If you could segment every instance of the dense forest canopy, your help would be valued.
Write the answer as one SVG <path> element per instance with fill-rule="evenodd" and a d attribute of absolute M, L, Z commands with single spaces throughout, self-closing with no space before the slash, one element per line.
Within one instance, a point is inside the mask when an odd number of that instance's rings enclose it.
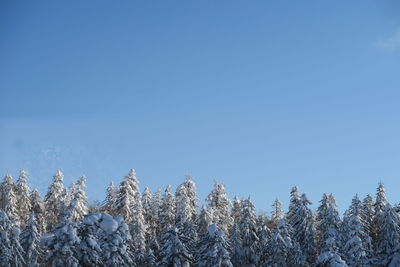
<path fill-rule="evenodd" d="M 205 200 L 204 205 L 199 208 L 195 182 L 189 176 L 173 191 L 169 185 L 162 191 L 151 192 L 148 187 L 141 191 L 133 168 L 116 187 L 112 182 L 106 190 L 105 200 L 101 204 L 89 205 L 85 190 L 85 176 L 81 177 L 69 187 L 64 187 L 62 171 L 56 172 L 45 196 L 41 196 L 37 190 L 29 188 L 27 173 L 22 170 L 16 182 L 10 175 L 6 175 L 0 185 L 0 266 L 194 266 L 345 266 L 400 266 L 400 231 L 399 206 L 390 204 L 386 198 L 384 185 L 379 183 L 375 197 L 368 195 L 361 198 L 356 194 L 343 216 L 339 214 L 334 196 L 330 194 L 324 194 L 316 210 L 310 208 L 311 203 L 305 194 L 300 192 L 298 187 L 293 187 L 290 193 L 290 203 L 286 213 L 278 199 L 272 205 L 271 216 L 256 213 L 256 209 L 250 198 L 240 199 L 236 197 L 231 200 L 227 195 L 223 184 L 217 182 Z"/>

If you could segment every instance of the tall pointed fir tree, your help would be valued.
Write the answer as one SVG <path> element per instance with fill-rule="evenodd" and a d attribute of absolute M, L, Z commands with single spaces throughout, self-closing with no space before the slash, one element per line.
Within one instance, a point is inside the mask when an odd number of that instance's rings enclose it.
<path fill-rule="evenodd" d="M 6 213 L 2 210 L 0 210 L 0 266 L 15 267 L 21 267 L 25 265 L 24 252 L 20 245 L 19 241 L 19 237 L 20 231 L 18 227 L 12 226 L 12 222 L 9 219 Z"/>
<path fill-rule="evenodd" d="M 341 222 L 334 197 L 331 194 L 329 195 L 324 194 L 322 200 L 319 202 L 321 203 L 317 210 L 317 225 L 318 235 L 317 244 L 320 249 L 319 254 L 317 261 L 317 266 L 332 266 L 332 264 L 337 264 L 337 266 L 346 266 L 346 264 L 342 258 L 341 251 L 342 242 L 341 227 Z"/>
<path fill-rule="evenodd" d="M 176 227 L 171 227 L 166 229 L 162 235 L 162 239 L 161 240 L 162 246 L 160 249 L 160 256 L 159 266 L 187 267 L 191 266 L 194 260 L 192 255 L 187 248 L 180 238 L 178 230 Z"/>
<path fill-rule="evenodd" d="M 361 216 L 361 220 L 363 223 L 365 227 L 365 231 L 371 238 L 372 240 L 373 234 L 373 219 L 374 215 L 373 200 L 372 196 L 368 194 L 363 200 L 362 203 L 362 208 L 360 216 Z"/>
<path fill-rule="evenodd" d="M 197 218 L 197 231 L 199 234 L 200 235 L 207 233 L 208 229 L 208 227 L 212 224 L 213 224 L 214 219 L 213 216 L 214 213 L 212 208 L 206 205 L 203 205 L 200 212 L 199 216 Z"/>
<path fill-rule="evenodd" d="M 102 257 L 101 241 L 99 235 L 100 229 L 101 213 L 93 213 L 84 217 L 78 229 L 78 235 L 81 240 L 77 249 L 77 258 L 79 261 L 80 266 L 86 267 L 97 266 L 103 266 Z"/>
<path fill-rule="evenodd" d="M 136 177 L 136 173 L 134 169 L 131 169 L 127 176 L 125 176 L 118 189 L 115 202 L 113 209 L 113 214 L 123 217 L 124 221 L 128 224 L 132 221 L 133 217 L 133 210 L 137 202 L 141 201 L 137 178 Z"/>
<path fill-rule="evenodd" d="M 134 216 L 132 221 L 130 225 L 130 231 L 132 238 L 132 242 L 134 250 L 134 259 L 137 265 L 140 266 L 144 265 L 145 261 L 146 247 L 146 240 L 147 232 L 146 223 L 143 214 L 143 210 L 141 201 L 137 201 L 134 207 Z"/>
<path fill-rule="evenodd" d="M 230 260 L 230 247 L 228 241 L 226 240 L 224 232 L 220 230 L 216 224 L 211 224 L 208 228 L 206 233 L 201 236 L 198 242 L 196 266 L 201 267 L 210 267 L 208 266 L 217 267 L 233 267 L 233 266 Z"/>
<path fill-rule="evenodd" d="M 38 228 L 38 224 L 35 217 L 35 213 L 32 211 L 29 216 L 27 225 L 20 235 L 20 242 L 24 252 L 25 252 L 25 260 L 26 266 L 33 267 L 37 267 L 42 259 L 43 259 L 44 253 L 42 249 L 40 244 L 40 240 L 41 236 Z"/>
<path fill-rule="evenodd" d="M 36 189 L 33 189 L 30 194 L 31 210 L 35 215 L 35 219 L 37 223 L 37 227 L 39 234 L 44 234 L 46 230 L 45 217 L 44 219 L 45 209 L 45 204 L 39 193 Z"/>
<path fill-rule="evenodd" d="M 282 205 L 280 201 L 277 199 L 273 202 L 272 206 L 271 217 L 271 229 L 274 229 L 278 222 L 284 217 L 282 209 Z"/>
<path fill-rule="evenodd" d="M 343 231 L 345 234 L 345 243 L 343 252 L 345 253 L 345 258 L 347 263 L 352 266 L 367 266 L 369 263 L 369 259 L 372 255 L 372 251 L 371 238 L 368 233 L 368 229 L 366 224 L 363 218 L 363 204 L 359 199 L 357 194 L 352 200 L 352 202 L 348 210 L 346 210 L 343 220 Z"/>
<path fill-rule="evenodd" d="M 77 233 L 77 224 L 72 221 L 71 217 L 72 213 L 70 209 L 64 210 L 64 212 L 62 217 L 60 221 L 52 231 L 53 235 L 47 240 L 47 247 L 46 264 L 49 266 L 54 266 L 77 267 L 79 263 L 77 257 L 77 253 L 78 247 L 81 241 Z"/>
<path fill-rule="evenodd" d="M 15 185 L 13 181 L 13 179 L 11 175 L 6 175 L 3 182 L 1 186 L 2 194 L 2 205 L 1 209 L 5 211 L 12 225 L 17 226 L 21 225 L 20 224 L 19 216 L 18 214 L 17 199 L 15 191 Z"/>
<path fill-rule="evenodd" d="M 150 233 L 154 233 L 157 240 L 159 240 L 161 233 L 162 228 L 159 221 L 160 217 L 162 202 L 161 190 L 159 188 L 152 197 L 152 203 L 151 212 L 154 223 L 154 225 L 150 226 L 150 230 L 149 231 Z M 154 250 L 152 252 L 156 253 Z"/>
<path fill-rule="evenodd" d="M 17 199 L 18 215 L 21 229 L 25 228 L 25 226 L 28 220 L 30 211 L 31 209 L 30 194 L 30 190 L 27 181 L 27 173 L 25 170 L 21 170 L 16 185 L 16 195 Z"/>
<path fill-rule="evenodd" d="M 159 224 L 161 228 L 161 233 L 168 229 L 175 224 L 176 202 L 175 196 L 170 192 L 171 188 L 168 184 L 163 195 L 162 196 L 162 201 L 159 212 Z"/>
<path fill-rule="evenodd" d="M 371 234 L 373 245 L 375 250 L 379 247 L 378 241 L 379 237 L 378 236 L 384 210 L 387 203 L 385 188 L 382 182 L 380 182 L 376 191 L 376 198 L 374 204 L 374 214 L 372 222 L 372 229 Z"/>
<path fill-rule="evenodd" d="M 388 266 L 394 258 L 393 256 L 397 253 L 397 247 L 400 243 L 400 220 L 399 216 L 392 206 L 387 202 L 384 208 L 380 217 L 379 225 L 377 230 L 376 251 L 376 259 L 374 263 L 377 266 Z"/>
<path fill-rule="evenodd" d="M 133 254 L 131 250 L 129 245 L 132 241 L 129 231 L 128 225 L 126 224 L 121 216 L 118 216 L 114 218 L 107 214 L 103 213 L 101 218 L 100 227 L 102 229 L 101 238 L 101 248 L 103 252 L 102 263 L 103 261 L 104 266 L 117 267 L 132 267 L 137 266 L 133 260 Z"/>
<path fill-rule="evenodd" d="M 113 208 L 115 204 L 116 199 L 117 191 L 116 187 L 115 187 L 113 182 L 110 182 L 109 186 L 107 187 L 105 200 L 104 201 L 102 204 L 101 209 L 102 212 L 107 213 L 113 216 L 114 216 L 113 212 Z"/>
<path fill-rule="evenodd" d="M 53 181 L 48 188 L 48 190 L 44 200 L 45 202 L 45 219 L 47 231 L 49 231 L 57 224 L 60 217 L 64 208 L 63 196 L 64 192 L 63 179 L 64 175 L 59 169 L 53 177 Z"/>
<path fill-rule="evenodd" d="M 242 217 L 240 221 L 239 227 L 241 244 L 241 266 L 257 266 L 259 259 L 259 239 L 257 235 L 257 222 L 255 212 L 255 207 L 249 198 L 242 201 Z"/>
<path fill-rule="evenodd" d="M 154 221 L 152 209 L 153 203 L 153 197 L 151 191 L 148 187 L 146 187 L 143 192 L 142 195 L 141 200 L 143 211 L 143 216 L 146 224 L 149 231 L 149 233 L 151 233 L 155 227 L 154 227 L 156 222 Z M 148 240 L 149 240 L 148 236 L 147 239 Z"/>
<path fill-rule="evenodd" d="M 241 216 L 241 200 L 236 196 L 235 196 L 232 203 L 231 215 L 232 221 L 233 219 L 233 224 L 235 223 L 239 223 Z"/>
<path fill-rule="evenodd" d="M 84 216 L 88 214 L 88 202 L 86 194 L 84 190 L 86 186 L 85 181 L 86 183 L 86 178 L 85 176 L 81 176 L 73 188 L 72 194 L 72 198 L 70 202 L 71 215 L 71 219 L 74 221 L 80 221 L 82 220 Z"/>
<path fill-rule="evenodd" d="M 314 215 L 312 211 L 309 207 L 312 203 L 308 199 L 305 194 L 302 194 L 297 200 L 297 196 L 295 196 L 296 200 L 291 202 L 293 203 L 289 209 L 288 218 L 288 222 L 290 225 L 292 230 L 291 235 L 293 241 L 299 243 L 300 250 L 301 250 L 304 256 L 306 263 L 311 264 L 315 261 L 316 254 L 315 235 L 315 222 Z"/>
<path fill-rule="evenodd" d="M 229 198 L 226 193 L 225 186 L 220 183 L 215 183 L 213 189 L 210 193 L 206 198 L 206 201 L 209 207 L 213 208 L 213 217 L 214 221 L 213 222 L 219 226 L 221 230 L 228 234 L 233 224 L 233 220 L 229 210 L 231 206 L 231 202 Z"/>

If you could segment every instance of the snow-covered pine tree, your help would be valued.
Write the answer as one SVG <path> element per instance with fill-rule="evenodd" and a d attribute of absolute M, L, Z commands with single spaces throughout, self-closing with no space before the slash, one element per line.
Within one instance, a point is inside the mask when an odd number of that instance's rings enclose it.
<path fill-rule="evenodd" d="M 233 267 L 233 266 L 230 260 L 230 248 L 229 244 L 226 239 L 224 232 L 220 230 L 216 224 L 213 224 L 208 227 L 208 231 L 200 237 L 198 242 L 197 259 L 195 265 L 199 267 Z"/>
<path fill-rule="evenodd" d="M 149 230 L 151 230 L 153 229 L 152 225 L 154 225 L 152 209 L 153 203 L 153 197 L 151 191 L 148 187 L 145 187 L 145 188 L 142 194 L 141 200 L 143 211 L 143 216 L 146 224 Z"/>
<path fill-rule="evenodd" d="M 21 267 L 25 266 L 26 262 L 25 261 L 25 252 L 21 246 L 20 243 L 20 235 L 21 233 L 19 228 L 15 226 L 11 228 L 10 237 L 10 243 L 12 259 L 11 266 L 14 267 Z"/>
<path fill-rule="evenodd" d="M 161 235 L 167 229 L 168 229 L 175 224 L 176 202 L 175 196 L 170 192 L 171 188 L 168 184 L 163 195 L 162 196 L 162 202 L 159 211 L 159 224 L 161 228 Z"/>
<path fill-rule="evenodd" d="M 365 229 L 364 229 L 367 234 L 372 238 L 373 226 L 374 209 L 373 208 L 373 200 L 372 196 L 368 194 L 363 200 L 362 203 L 362 210 L 360 215 L 361 217 L 361 221 L 364 225 Z"/>
<path fill-rule="evenodd" d="M 48 190 L 44 200 L 45 202 L 45 219 L 47 231 L 49 231 L 57 224 L 60 217 L 64 208 L 63 195 L 64 191 L 63 180 L 63 174 L 59 169 L 53 177 L 53 181 L 48 188 Z"/>
<path fill-rule="evenodd" d="M 182 184 L 177 187 L 176 194 L 176 224 L 183 223 L 189 220 L 193 222 L 195 221 L 196 217 L 197 199 L 195 189 L 195 184 L 188 175 L 185 180 Z"/>
<path fill-rule="evenodd" d="M 210 207 L 206 205 L 203 205 L 199 215 L 197 218 L 197 231 L 199 235 L 201 235 L 205 233 L 207 233 L 208 229 L 208 225 L 209 227 L 213 222 L 214 221 L 213 216 L 213 208 Z"/>
<path fill-rule="evenodd" d="M 161 240 L 162 245 L 160 249 L 159 256 L 160 257 L 159 266 L 188 267 L 192 265 L 193 261 L 193 257 L 185 245 L 180 238 L 178 230 L 176 227 L 170 227 L 163 232 Z"/>
<path fill-rule="evenodd" d="M 17 180 L 15 194 L 16 192 L 17 205 L 18 209 L 17 210 L 18 215 L 21 229 L 25 228 L 25 226 L 28 220 L 30 211 L 31 209 L 30 194 L 30 190 L 27 181 L 27 173 L 25 170 L 21 170 L 19 176 Z"/>
<path fill-rule="evenodd" d="M 206 198 L 207 205 L 213 209 L 213 223 L 217 224 L 220 228 L 222 230 L 227 234 L 229 233 L 231 228 L 233 224 L 233 220 L 229 210 L 231 206 L 231 202 L 229 198 L 226 193 L 225 186 L 220 183 L 215 183 L 212 191 Z"/>
<path fill-rule="evenodd" d="M 290 237 L 290 227 L 287 223 L 286 219 L 282 218 L 276 223 L 276 225 L 271 238 L 267 246 L 267 251 L 269 255 L 268 261 L 263 265 L 266 266 L 281 267 L 292 266 L 290 260 L 293 247 L 292 241 Z M 301 262 L 300 265 L 293 265 L 296 266 L 301 266 L 305 263 Z"/>
<path fill-rule="evenodd" d="M 138 186 L 138 182 L 136 178 L 136 173 L 134 169 L 131 169 L 127 176 L 123 180 L 119 186 L 116 196 L 115 202 L 112 213 L 115 215 L 122 216 L 125 222 L 128 224 L 132 221 L 134 208 L 137 202 L 141 201 L 140 196 L 139 188 Z"/>
<path fill-rule="evenodd" d="M 268 244 L 271 238 L 271 232 L 268 226 L 269 224 L 269 220 L 265 213 L 262 213 L 257 216 L 257 236 L 259 237 L 259 241 L 260 253 L 258 262 L 260 263 L 267 262 L 268 258 L 268 251 L 266 251 L 268 246 Z"/>
<path fill-rule="evenodd" d="M 17 226 L 21 225 L 20 224 L 17 205 L 17 199 L 15 191 L 15 185 L 13 179 L 11 175 L 5 175 L 4 180 L 1 185 L 2 197 L 2 205 L 1 209 L 5 211 L 12 225 Z"/>
<path fill-rule="evenodd" d="M 152 217 L 154 224 L 149 226 L 149 233 L 155 233 L 155 237 L 159 240 L 161 235 L 162 227 L 159 221 L 160 217 L 162 202 L 161 190 L 159 188 L 152 197 L 152 202 L 151 211 Z M 156 253 L 154 250 L 152 252 Z"/>
<path fill-rule="evenodd" d="M 278 222 L 284 217 L 282 209 L 282 205 L 280 201 L 277 199 L 273 202 L 272 206 L 271 217 L 271 229 L 274 229 Z"/>
<path fill-rule="evenodd" d="M 101 217 L 101 213 L 93 213 L 84 217 L 78 229 L 78 235 L 81 241 L 77 249 L 77 258 L 79 261 L 80 266 L 86 267 L 97 266 L 104 266 L 101 260 L 102 256 L 102 251 L 100 242 L 99 237 L 100 233 L 100 229 L 99 222 Z"/>
<path fill-rule="evenodd" d="M 22 248 L 25 253 L 25 260 L 26 266 L 31 267 L 37 267 L 42 259 L 44 255 L 43 251 L 40 244 L 40 240 L 41 236 L 38 228 L 38 224 L 36 220 L 34 211 L 31 211 L 29 217 L 28 222 L 25 228 L 22 232 L 20 236 L 20 243 Z"/>
<path fill-rule="evenodd" d="M 233 219 L 233 224 L 235 223 L 239 223 L 241 216 L 241 200 L 236 196 L 235 196 L 232 203 L 231 215 L 232 221 Z"/>
<path fill-rule="evenodd" d="M 74 221 L 80 221 L 82 220 L 84 216 L 88 214 L 88 209 L 87 205 L 88 202 L 86 194 L 84 190 L 86 186 L 85 184 L 86 180 L 86 176 L 81 176 L 73 188 L 72 194 L 72 198 L 70 202 L 71 218 Z"/>
<path fill-rule="evenodd" d="M 317 226 L 318 234 L 317 245 L 320 250 L 317 262 L 318 262 L 319 266 L 330 266 L 325 264 L 334 262 L 340 265 L 345 262 L 342 259 L 341 251 L 342 241 L 342 235 L 340 231 L 341 227 L 341 222 L 334 197 L 331 194 L 329 195 L 324 194 L 322 200 L 319 202 L 321 203 L 317 210 Z"/>
<path fill-rule="evenodd" d="M 134 214 L 133 219 L 130 225 L 130 231 L 132 238 L 132 242 L 134 250 L 134 259 L 135 263 L 139 266 L 143 265 L 145 261 L 146 248 L 147 226 L 143 214 L 143 210 L 141 201 L 137 201 L 134 208 Z"/>
<path fill-rule="evenodd" d="M 15 184 L 11 175 L 9 174 L 8 174 L 4 176 L 3 180 L 0 184 L 0 208 L 1 210 L 5 210 L 6 203 L 8 202 L 7 195 L 8 191 L 16 189 L 15 188 Z"/>
<path fill-rule="evenodd" d="M 374 262 L 375 266 L 387 266 L 395 254 L 397 246 L 400 244 L 400 220 L 399 216 L 394 209 L 389 203 L 386 203 L 385 207 L 381 214 L 379 224 L 377 231 L 376 249 L 375 250 L 376 254 L 376 258 Z"/>
<path fill-rule="evenodd" d="M 385 188 L 382 182 L 380 182 L 376 191 L 376 198 L 374 204 L 374 215 L 372 221 L 372 228 L 371 232 L 372 243 L 374 247 L 376 251 L 378 247 L 379 237 L 378 237 L 381 226 L 382 218 L 385 207 L 388 202 L 386 197 Z"/>
<path fill-rule="evenodd" d="M 308 199 L 304 193 L 298 198 L 298 201 L 296 196 L 296 202 L 291 202 L 293 203 L 290 209 L 290 216 L 288 216 L 288 221 L 292 229 L 291 237 L 293 241 L 298 243 L 306 261 L 308 264 L 312 264 L 315 260 L 316 255 L 315 236 L 315 228 L 314 215 L 309 206 L 311 203 Z"/>
<path fill-rule="evenodd" d="M 41 197 L 39 193 L 36 189 L 33 189 L 30 194 L 31 210 L 35 215 L 35 219 L 37 223 L 37 229 L 39 233 L 40 234 L 44 234 L 46 229 L 44 214 L 45 214 L 45 204 Z"/>
<path fill-rule="evenodd" d="M 0 210 L 0 266 L 15 267 L 20 267 L 24 266 L 25 262 L 24 257 L 24 252 L 20 245 L 19 240 L 20 231 L 18 227 L 12 226 L 12 222 L 9 219 L 6 213 L 2 210 Z"/>
<path fill-rule="evenodd" d="M 326 240 L 325 241 L 324 248 L 325 248 L 319 255 L 315 264 L 316 267 L 346 267 L 348 266 L 344 260 L 343 260 L 338 252 L 338 248 L 336 246 L 336 242 L 334 238 L 331 237 Z"/>
<path fill-rule="evenodd" d="M 240 228 L 240 222 L 236 222 L 233 226 L 231 230 L 231 234 L 229 238 L 231 250 L 231 261 L 234 267 L 235 266 L 241 266 L 243 252 L 242 247 L 242 242 Z M 264 257 L 260 254 L 260 258 Z"/>
<path fill-rule="evenodd" d="M 113 212 L 113 208 L 115 204 L 116 197 L 117 191 L 116 187 L 115 187 L 113 182 L 111 182 L 107 188 L 106 192 L 106 196 L 104 201 L 101 207 L 101 211 L 105 213 L 107 213 L 113 216 L 114 216 Z"/>
<path fill-rule="evenodd" d="M 47 241 L 47 249 L 46 264 L 49 266 L 58 266 L 73 267 L 77 267 L 79 263 L 77 257 L 77 250 L 79 245 L 81 241 L 78 236 L 77 231 L 77 227 L 76 223 L 71 220 L 71 210 L 67 209 L 64 213 L 62 218 L 53 230 L 52 235 Z"/>
<path fill-rule="evenodd" d="M 288 223 L 293 226 L 296 223 L 292 220 L 298 221 L 295 219 L 292 218 L 298 216 L 297 213 L 301 203 L 300 193 L 299 192 L 299 188 L 296 186 L 294 186 L 291 191 L 290 193 L 291 197 L 290 198 L 290 202 L 288 210 L 286 217 Z"/>
<path fill-rule="evenodd" d="M 241 266 L 257 266 L 259 258 L 259 239 L 257 235 L 257 221 L 255 213 L 255 207 L 249 198 L 242 201 L 242 217 L 240 221 L 239 227 L 241 236 Z"/>
<path fill-rule="evenodd" d="M 366 224 L 363 220 L 363 211 L 364 211 L 362 202 L 359 199 L 357 194 L 352 200 L 352 202 L 348 210 L 346 210 L 343 221 L 343 231 L 345 234 L 345 243 L 344 250 L 346 262 L 352 266 L 367 266 L 369 263 L 369 259 L 372 255 L 372 249 L 371 238 L 368 233 Z"/>
<path fill-rule="evenodd" d="M 120 216 L 113 218 L 109 215 L 103 212 L 99 221 L 101 230 L 101 248 L 103 252 L 102 262 L 105 266 L 118 267 L 132 267 L 137 266 L 133 260 L 133 255 L 130 249 L 131 237 L 129 233 L 128 225 L 124 222 L 123 218 Z"/>

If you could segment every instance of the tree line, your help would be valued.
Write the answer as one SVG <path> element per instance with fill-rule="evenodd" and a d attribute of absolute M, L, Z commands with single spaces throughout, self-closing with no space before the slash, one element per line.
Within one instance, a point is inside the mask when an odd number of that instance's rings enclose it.
<path fill-rule="evenodd" d="M 172 266 L 177 267 L 200 266 L 272 266 L 276 267 L 295 266 L 333 266 L 337 267 L 352 266 L 400 266 L 400 233 L 399 206 L 393 206 L 387 201 L 384 185 L 379 183 L 375 197 L 368 195 L 362 199 L 355 195 L 349 208 L 340 217 L 334 196 L 330 194 L 324 194 L 316 211 L 310 208 L 311 203 L 305 193 L 301 194 L 297 186 L 290 191 L 290 203 L 286 213 L 282 211 L 281 203 L 277 200 L 272 204 L 273 209 L 269 217 L 264 213 L 257 214 L 251 199 L 228 198 L 224 184 L 217 183 L 199 208 L 195 184 L 189 176 L 173 192 L 170 186 L 152 193 L 147 187 L 142 193 L 133 168 L 116 187 L 112 182 L 107 189 L 105 199 L 101 204 L 89 205 L 85 190 L 86 177 L 82 177 L 69 187 L 64 187 L 62 171 L 56 172 L 43 199 L 36 189 L 30 190 L 26 171 L 22 170 L 15 183 L 11 175 L 6 175 L 0 185 L 0 266 L 61 266 L 65 267 L 80 266 Z"/>

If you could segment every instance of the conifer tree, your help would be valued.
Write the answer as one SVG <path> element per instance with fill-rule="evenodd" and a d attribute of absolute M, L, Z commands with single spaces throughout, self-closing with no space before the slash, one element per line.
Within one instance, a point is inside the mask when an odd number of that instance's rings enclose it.
<path fill-rule="evenodd" d="M 241 262 L 242 266 L 256 266 L 258 262 L 259 258 L 258 259 L 259 253 L 259 239 L 257 235 L 257 227 L 256 222 L 255 208 L 252 202 L 251 202 L 249 198 L 242 201 L 242 217 L 239 226 L 241 237 L 240 235 L 241 243 Z"/>
<path fill-rule="evenodd" d="M 20 267 L 24 266 L 25 262 L 24 257 L 24 252 L 20 245 L 19 241 L 19 237 L 20 231 L 18 227 L 12 226 L 12 222 L 9 219 L 6 213 L 2 210 L 0 210 L 0 266 Z"/>
<path fill-rule="evenodd" d="M 385 188 L 382 182 L 380 182 L 376 191 L 376 198 L 374 204 L 374 214 L 372 222 L 372 225 L 371 236 L 374 248 L 376 251 L 378 248 L 379 244 L 379 233 L 382 221 L 383 212 L 384 212 L 386 204 L 388 203 L 386 197 Z"/>
<path fill-rule="evenodd" d="M 230 249 L 229 244 L 225 238 L 224 232 L 220 230 L 216 224 L 213 224 L 208 227 L 208 231 L 200 237 L 198 244 L 197 261 L 195 266 L 202 267 L 207 267 L 211 266 L 218 267 L 233 267 L 233 266 L 230 260 Z"/>
<path fill-rule="evenodd" d="M 31 209 L 30 194 L 30 190 L 27 181 L 27 172 L 21 169 L 19 177 L 16 184 L 16 196 L 18 219 L 20 223 L 20 227 L 23 229 L 28 221 L 29 215 Z"/>
<path fill-rule="evenodd" d="M 176 227 L 171 227 L 162 233 L 162 238 L 161 240 L 162 246 L 160 249 L 160 259 L 159 266 L 189 267 L 193 262 L 193 257 L 189 251 L 180 238 L 178 230 Z"/>
<path fill-rule="evenodd" d="M 71 210 L 66 210 L 62 218 L 53 231 L 53 235 L 51 237 L 47 242 L 47 250 L 46 263 L 50 266 L 59 266 L 74 267 L 78 266 L 77 251 L 79 245 L 81 241 L 78 236 L 77 231 L 77 227 L 76 223 L 71 220 Z"/>
<path fill-rule="evenodd" d="M 72 198 L 70 202 L 71 215 L 71 219 L 74 221 L 80 221 L 82 220 L 84 216 L 88 214 L 88 209 L 87 205 L 88 202 L 86 194 L 84 190 L 86 186 L 85 183 L 86 179 L 85 176 L 81 176 L 73 188 L 72 194 Z"/>
<path fill-rule="evenodd" d="M 132 240 L 129 231 L 128 225 L 126 224 L 121 216 L 117 216 L 114 220 L 110 215 L 103 213 L 100 220 L 100 228 L 102 229 L 101 240 L 101 247 L 103 254 L 102 261 L 105 266 L 117 267 L 121 267 L 136 266 L 133 260 L 133 255 L 129 245 Z"/>
<path fill-rule="evenodd" d="M 241 200 L 236 196 L 235 196 L 232 203 L 231 216 L 233 223 L 239 223 L 241 216 Z"/>
<path fill-rule="evenodd" d="M 116 214 L 113 214 L 113 208 L 115 204 L 116 199 L 117 191 L 115 187 L 113 182 L 111 182 L 107 188 L 106 193 L 106 197 L 102 205 L 101 210 L 102 212 L 107 213 L 114 216 Z"/>
<path fill-rule="evenodd" d="M 183 223 L 189 220 L 194 222 L 196 218 L 196 214 L 197 200 L 195 190 L 195 184 L 188 175 L 182 184 L 177 187 L 176 194 L 176 221 L 179 225 L 179 223 Z"/>
<path fill-rule="evenodd" d="M 282 205 L 280 201 L 277 199 L 276 199 L 273 204 L 272 207 L 273 208 L 271 214 L 271 228 L 274 229 L 278 222 L 284 217 L 282 209 Z"/>
<path fill-rule="evenodd" d="M 102 266 L 103 264 L 101 260 L 102 256 L 101 242 L 100 237 L 100 227 L 101 213 L 93 213 L 84 217 L 78 229 L 78 235 L 81 241 L 77 249 L 77 257 L 81 266 L 89 267 L 92 266 Z"/>
<path fill-rule="evenodd" d="M 320 249 L 317 263 L 321 266 L 325 266 L 324 264 L 335 262 L 335 263 L 340 264 L 344 262 L 340 253 L 340 249 L 342 245 L 342 238 L 340 230 L 341 228 L 341 222 L 334 197 L 331 194 L 329 195 L 324 194 L 319 207 L 318 206 L 317 215 L 318 245 Z"/>
<path fill-rule="evenodd" d="M 393 256 L 400 241 L 400 221 L 399 216 L 390 204 L 386 202 L 386 205 L 380 217 L 379 228 L 377 229 L 376 252 L 377 255 L 376 260 L 374 263 L 378 266 L 385 266 L 390 263 L 390 261 Z"/>
<path fill-rule="evenodd" d="M 41 234 L 45 233 L 46 227 L 44 215 L 45 213 L 45 204 L 41 197 L 39 193 L 36 189 L 33 189 L 30 194 L 31 210 L 35 215 L 35 220 L 37 224 L 37 229 L 39 233 L 40 234 Z"/>
<path fill-rule="evenodd" d="M 137 201 L 134 210 L 134 217 L 131 223 L 130 228 L 130 232 L 132 236 L 133 246 L 135 252 L 134 257 L 136 264 L 140 266 L 144 264 L 145 259 L 146 247 L 146 243 L 147 229 L 145 221 L 143 214 L 143 210 L 141 201 Z"/>
<path fill-rule="evenodd" d="M 40 237 L 41 239 L 40 233 L 38 229 L 38 224 L 35 217 L 35 213 L 32 211 L 29 216 L 28 222 L 26 228 L 22 232 L 20 236 L 20 243 L 22 248 L 25 253 L 25 262 L 27 266 L 31 267 L 35 267 L 39 266 L 39 263 L 43 257 L 43 251 L 40 245 Z"/>
<path fill-rule="evenodd" d="M 159 212 L 159 223 L 161 227 L 161 233 L 163 232 L 170 227 L 175 225 L 176 200 L 174 195 L 173 195 L 170 190 L 171 188 L 169 184 L 166 188 L 164 193 L 162 197 L 162 201 Z"/>
<path fill-rule="evenodd" d="M 44 200 L 45 202 L 45 219 L 47 230 L 49 231 L 57 224 L 58 220 L 61 215 L 64 208 L 63 196 L 64 192 L 63 179 L 64 175 L 59 169 L 53 177 L 53 181 L 48 188 L 48 190 Z"/>
<path fill-rule="evenodd" d="M 2 205 L 0 208 L 6 212 L 9 220 L 10 220 L 11 224 L 15 226 L 19 226 L 20 224 L 17 205 L 17 199 L 15 191 L 16 186 L 15 185 L 13 179 L 11 175 L 6 175 L 1 185 L 2 199 L 1 201 Z"/>
<path fill-rule="evenodd" d="M 229 210 L 231 206 L 231 202 L 226 193 L 224 185 L 219 183 L 215 183 L 213 189 L 210 194 L 206 197 L 207 205 L 213 209 L 213 219 L 214 219 L 213 223 L 217 224 L 220 228 L 222 230 L 227 234 L 230 230 L 233 224 L 233 220 L 230 215 L 230 211 Z"/>
<path fill-rule="evenodd" d="M 210 207 L 206 205 L 203 205 L 200 213 L 197 219 L 197 231 L 200 235 L 208 232 L 208 227 L 212 224 L 214 220 L 213 216 L 214 216 L 213 208 Z"/>

